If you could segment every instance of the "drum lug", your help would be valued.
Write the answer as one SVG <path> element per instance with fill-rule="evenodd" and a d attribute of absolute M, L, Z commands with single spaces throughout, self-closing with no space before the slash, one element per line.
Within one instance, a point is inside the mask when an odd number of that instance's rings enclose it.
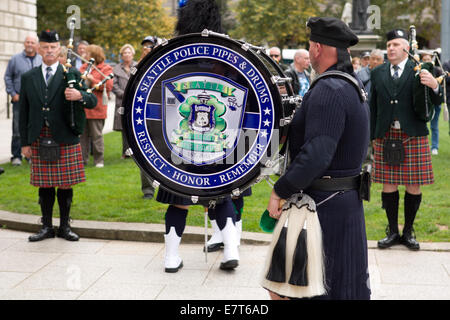
<path fill-rule="evenodd" d="M 235 189 L 232 191 L 232 195 L 235 197 L 239 197 L 241 193 L 241 192 L 239 188 L 236 188 L 238 189 Z"/>
<path fill-rule="evenodd" d="M 133 152 L 131 148 L 129 148 L 125 151 L 125 155 L 130 156 L 134 155 L 133 154 Z"/>
<path fill-rule="evenodd" d="M 118 114 L 123 115 L 124 113 L 124 107 L 119 107 L 117 110 Z"/>
<path fill-rule="evenodd" d="M 209 30 L 208 29 L 204 29 L 201 33 L 202 36 L 204 37 L 208 37 L 209 35 Z"/>
<path fill-rule="evenodd" d="M 250 49 L 250 45 L 247 43 L 243 43 L 241 47 L 243 50 L 248 51 Z"/>
<path fill-rule="evenodd" d="M 130 73 L 133 75 L 135 75 L 137 71 L 137 68 L 136 67 L 132 67 L 130 70 Z"/>
<path fill-rule="evenodd" d="M 158 188 L 160 185 L 160 183 L 158 181 L 154 180 L 153 179 L 152 185 L 154 188 Z"/>
<path fill-rule="evenodd" d="M 274 166 L 274 162 L 271 160 L 269 160 L 263 165 L 268 168 L 272 168 Z"/>
<path fill-rule="evenodd" d="M 167 45 L 169 41 L 166 39 L 165 39 L 161 42 L 161 46 L 166 46 Z"/>
<path fill-rule="evenodd" d="M 199 198 L 198 196 L 191 196 L 191 201 L 195 204 L 198 202 Z"/>
<path fill-rule="evenodd" d="M 292 117 L 286 117 L 288 118 L 284 118 L 280 119 L 280 126 L 283 127 L 289 124 L 290 124 L 291 120 L 292 122 Z"/>

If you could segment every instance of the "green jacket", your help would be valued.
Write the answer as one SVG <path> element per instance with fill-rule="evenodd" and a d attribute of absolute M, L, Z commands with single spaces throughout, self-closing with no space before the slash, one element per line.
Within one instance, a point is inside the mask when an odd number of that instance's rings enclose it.
<path fill-rule="evenodd" d="M 386 63 L 372 70 L 371 75 L 371 93 L 370 97 L 371 123 L 371 140 L 384 137 L 386 132 L 390 130 L 391 125 L 396 119 L 400 122 L 402 130 L 409 136 L 427 136 L 429 133 L 426 122 L 419 119 L 416 115 L 413 109 L 413 92 L 415 72 L 414 70 L 415 64 L 408 59 L 401 77 L 396 81 L 392 79 L 390 71 L 391 63 Z M 443 95 L 441 87 L 439 85 L 439 91 L 436 95 L 430 88 L 432 101 L 433 105 L 439 105 L 442 101 Z"/>
<path fill-rule="evenodd" d="M 20 114 L 19 127 L 22 146 L 28 146 L 38 139 L 40 132 L 44 125 L 46 118 L 53 138 L 57 143 L 74 144 L 79 143 L 79 136 L 73 133 L 69 125 L 68 120 L 67 113 L 69 109 L 66 104 L 71 103 L 65 100 L 64 92 L 66 88 L 66 83 L 62 66 L 59 64 L 57 70 L 47 88 L 40 66 L 34 68 L 22 75 L 20 97 L 19 103 L 20 107 Z M 97 103 L 97 99 L 94 94 L 86 92 L 85 88 L 80 90 L 83 97 L 82 101 L 73 101 L 75 108 L 94 108 Z M 76 70 L 77 83 L 81 80 L 80 73 Z"/>

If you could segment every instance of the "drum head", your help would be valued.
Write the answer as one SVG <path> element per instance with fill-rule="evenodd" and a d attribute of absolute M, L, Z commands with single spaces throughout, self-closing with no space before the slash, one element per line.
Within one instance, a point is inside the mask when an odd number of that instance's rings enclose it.
<path fill-rule="evenodd" d="M 134 159 L 144 172 L 161 187 L 176 194 L 190 198 L 195 195 L 200 200 L 210 200 L 241 193 L 260 175 L 261 167 L 279 147 L 279 126 L 281 99 L 280 93 L 272 81 L 272 75 L 257 56 L 238 42 L 219 35 L 191 34 L 175 38 L 156 48 L 133 71 L 125 91 L 123 125 Z"/>

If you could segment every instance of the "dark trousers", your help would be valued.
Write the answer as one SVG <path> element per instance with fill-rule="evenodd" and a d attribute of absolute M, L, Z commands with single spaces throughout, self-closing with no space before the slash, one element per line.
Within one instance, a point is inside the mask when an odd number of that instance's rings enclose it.
<path fill-rule="evenodd" d="M 153 196 L 155 191 L 155 189 L 151 183 L 149 179 L 146 175 L 142 170 L 140 170 L 141 184 L 141 189 L 143 194 L 145 195 L 149 195 Z"/>
<path fill-rule="evenodd" d="M 21 150 L 20 134 L 19 127 L 19 107 L 20 107 L 18 102 L 13 102 L 12 105 L 13 106 L 12 133 L 11 150 L 12 158 L 17 158 L 22 159 Z"/>

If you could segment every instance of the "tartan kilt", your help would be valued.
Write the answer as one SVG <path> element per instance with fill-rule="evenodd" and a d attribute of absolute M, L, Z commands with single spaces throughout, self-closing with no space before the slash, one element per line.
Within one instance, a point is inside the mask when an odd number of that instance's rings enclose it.
<path fill-rule="evenodd" d="M 68 187 L 85 181 L 85 174 L 80 143 L 74 144 L 60 144 L 60 157 L 58 161 L 51 162 L 40 160 L 39 153 L 39 149 L 40 139 L 37 139 L 31 146 L 32 153 L 31 162 L 31 167 L 30 184 L 37 187 L 47 188 L 52 187 Z M 52 137 L 51 133 L 48 127 L 43 127 L 40 134 L 40 137 Z"/>
<path fill-rule="evenodd" d="M 410 137 L 401 130 L 392 128 L 386 133 L 385 138 L 379 138 L 375 139 L 374 148 L 373 182 L 382 184 L 403 185 L 425 185 L 434 183 L 434 179 L 432 167 L 432 162 L 429 144 L 427 136 L 415 137 Z M 405 153 L 404 162 L 397 166 L 391 166 L 385 163 L 383 159 L 383 150 L 385 139 L 402 139 Z"/>

